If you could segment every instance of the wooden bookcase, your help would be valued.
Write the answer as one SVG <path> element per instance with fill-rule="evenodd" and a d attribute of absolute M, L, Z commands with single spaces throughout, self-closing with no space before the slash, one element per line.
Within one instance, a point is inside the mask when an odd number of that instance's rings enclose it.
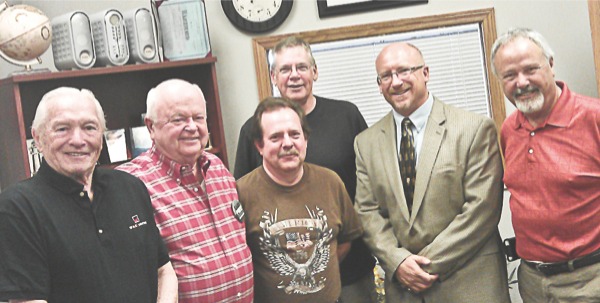
<path fill-rule="evenodd" d="M 207 58 L 136 65 L 96 68 L 81 70 L 42 73 L 13 76 L 0 80 L 0 186 L 4 188 L 31 175 L 26 140 L 31 138 L 31 125 L 37 105 L 45 93 L 57 87 L 66 86 L 89 89 L 93 92 L 103 107 L 107 120 L 108 129 L 128 128 L 142 125 L 141 116 L 146 110 L 146 97 L 149 90 L 166 79 L 179 78 L 199 85 L 205 96 L 207 103 L 207 117 L 212 147 L 209 151 L 220 157 L 227 167 L 228 163 L 215 67 L 217 59 L 213 56 Z"/>

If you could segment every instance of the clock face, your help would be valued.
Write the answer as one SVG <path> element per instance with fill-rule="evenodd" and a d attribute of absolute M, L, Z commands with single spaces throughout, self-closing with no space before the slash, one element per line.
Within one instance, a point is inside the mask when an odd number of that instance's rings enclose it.
<path fill-rule="evenodd" d="M 282 24 L 288 16 L 292 8 L 293 0 L 221 0 L 222 7 L 229 20 L 237 27 L 242 30 L 256 33 L 269 31 Z"/>
<path fill-rule="evenodd" d="M 267 20 L 273 18 L 279 9 L 281 8 L 282 0 L 233 0 L 232 2 L 238 14 L 245 19 L 252 22 L 262 22 Z"/>

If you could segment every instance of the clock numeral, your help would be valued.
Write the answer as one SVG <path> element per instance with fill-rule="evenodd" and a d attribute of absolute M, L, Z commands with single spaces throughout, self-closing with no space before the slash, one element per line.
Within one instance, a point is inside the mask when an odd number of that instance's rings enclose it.
<path fill-rule="evenodd" d="M 221 0 L 221 3 L 227 16 L 234 25 L 243 30 L 253 32 L 264 32 L 272 29 L 280 25 L 289 14 L 294 0 Z M 366 0 L 369 1 L 377 1 L 375 0 Z"/>

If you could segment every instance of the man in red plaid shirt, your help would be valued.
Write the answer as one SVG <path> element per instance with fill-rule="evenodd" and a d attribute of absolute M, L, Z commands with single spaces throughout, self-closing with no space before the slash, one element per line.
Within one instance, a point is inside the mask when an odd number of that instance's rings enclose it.
<path fill-rule="evenodd" d="M 152 148 L 131 161 L 116 168 L 134 174 L 146 184 L 155 210 L 155 220 L 167 247 L 179 281 L 179 302 L 233 302 L 250 303 L 253 299 L 253 287 L 252 258 L 245 238 L 244 214 L 239 201 L 233 177 L 218 157 L 203 150 L 209 139 L 206 118 L 206 101 L 199 86 L 177 79 L 172 79 L 163 82 L 148 92 L 145 122 L 153 142 Z"/>

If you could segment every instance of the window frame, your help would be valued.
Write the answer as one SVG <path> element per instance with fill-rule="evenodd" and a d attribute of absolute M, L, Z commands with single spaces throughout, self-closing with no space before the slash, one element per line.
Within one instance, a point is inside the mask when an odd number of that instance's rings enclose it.
<path fill-rule="evenodd" d="M 310 44 L 377 36 L 396 33 L 400 33 L 451 26 L 476 23 L 480 25 L 485 59 L 485 66 L 488 82 L 488 90 L 490 98 L 490 112 L 499 132 L 502 123 L 505 119 L 505 101 L 501 83 L 492 73 L 489 57 L 492 44 L 497 38 L 494 11 L 493 7 L 484 9 L 474 10 L 453 13 L 412 18 L 381 22 L 364 25 L 358 25 L 277 35 L 257 37 L 252 40 L 259 97 L 260 101 L 273 94 L 267 55 L 269 50 L 273 48 L 278 41 L 288 36 L 295 35 L 299 36 Z"/>

